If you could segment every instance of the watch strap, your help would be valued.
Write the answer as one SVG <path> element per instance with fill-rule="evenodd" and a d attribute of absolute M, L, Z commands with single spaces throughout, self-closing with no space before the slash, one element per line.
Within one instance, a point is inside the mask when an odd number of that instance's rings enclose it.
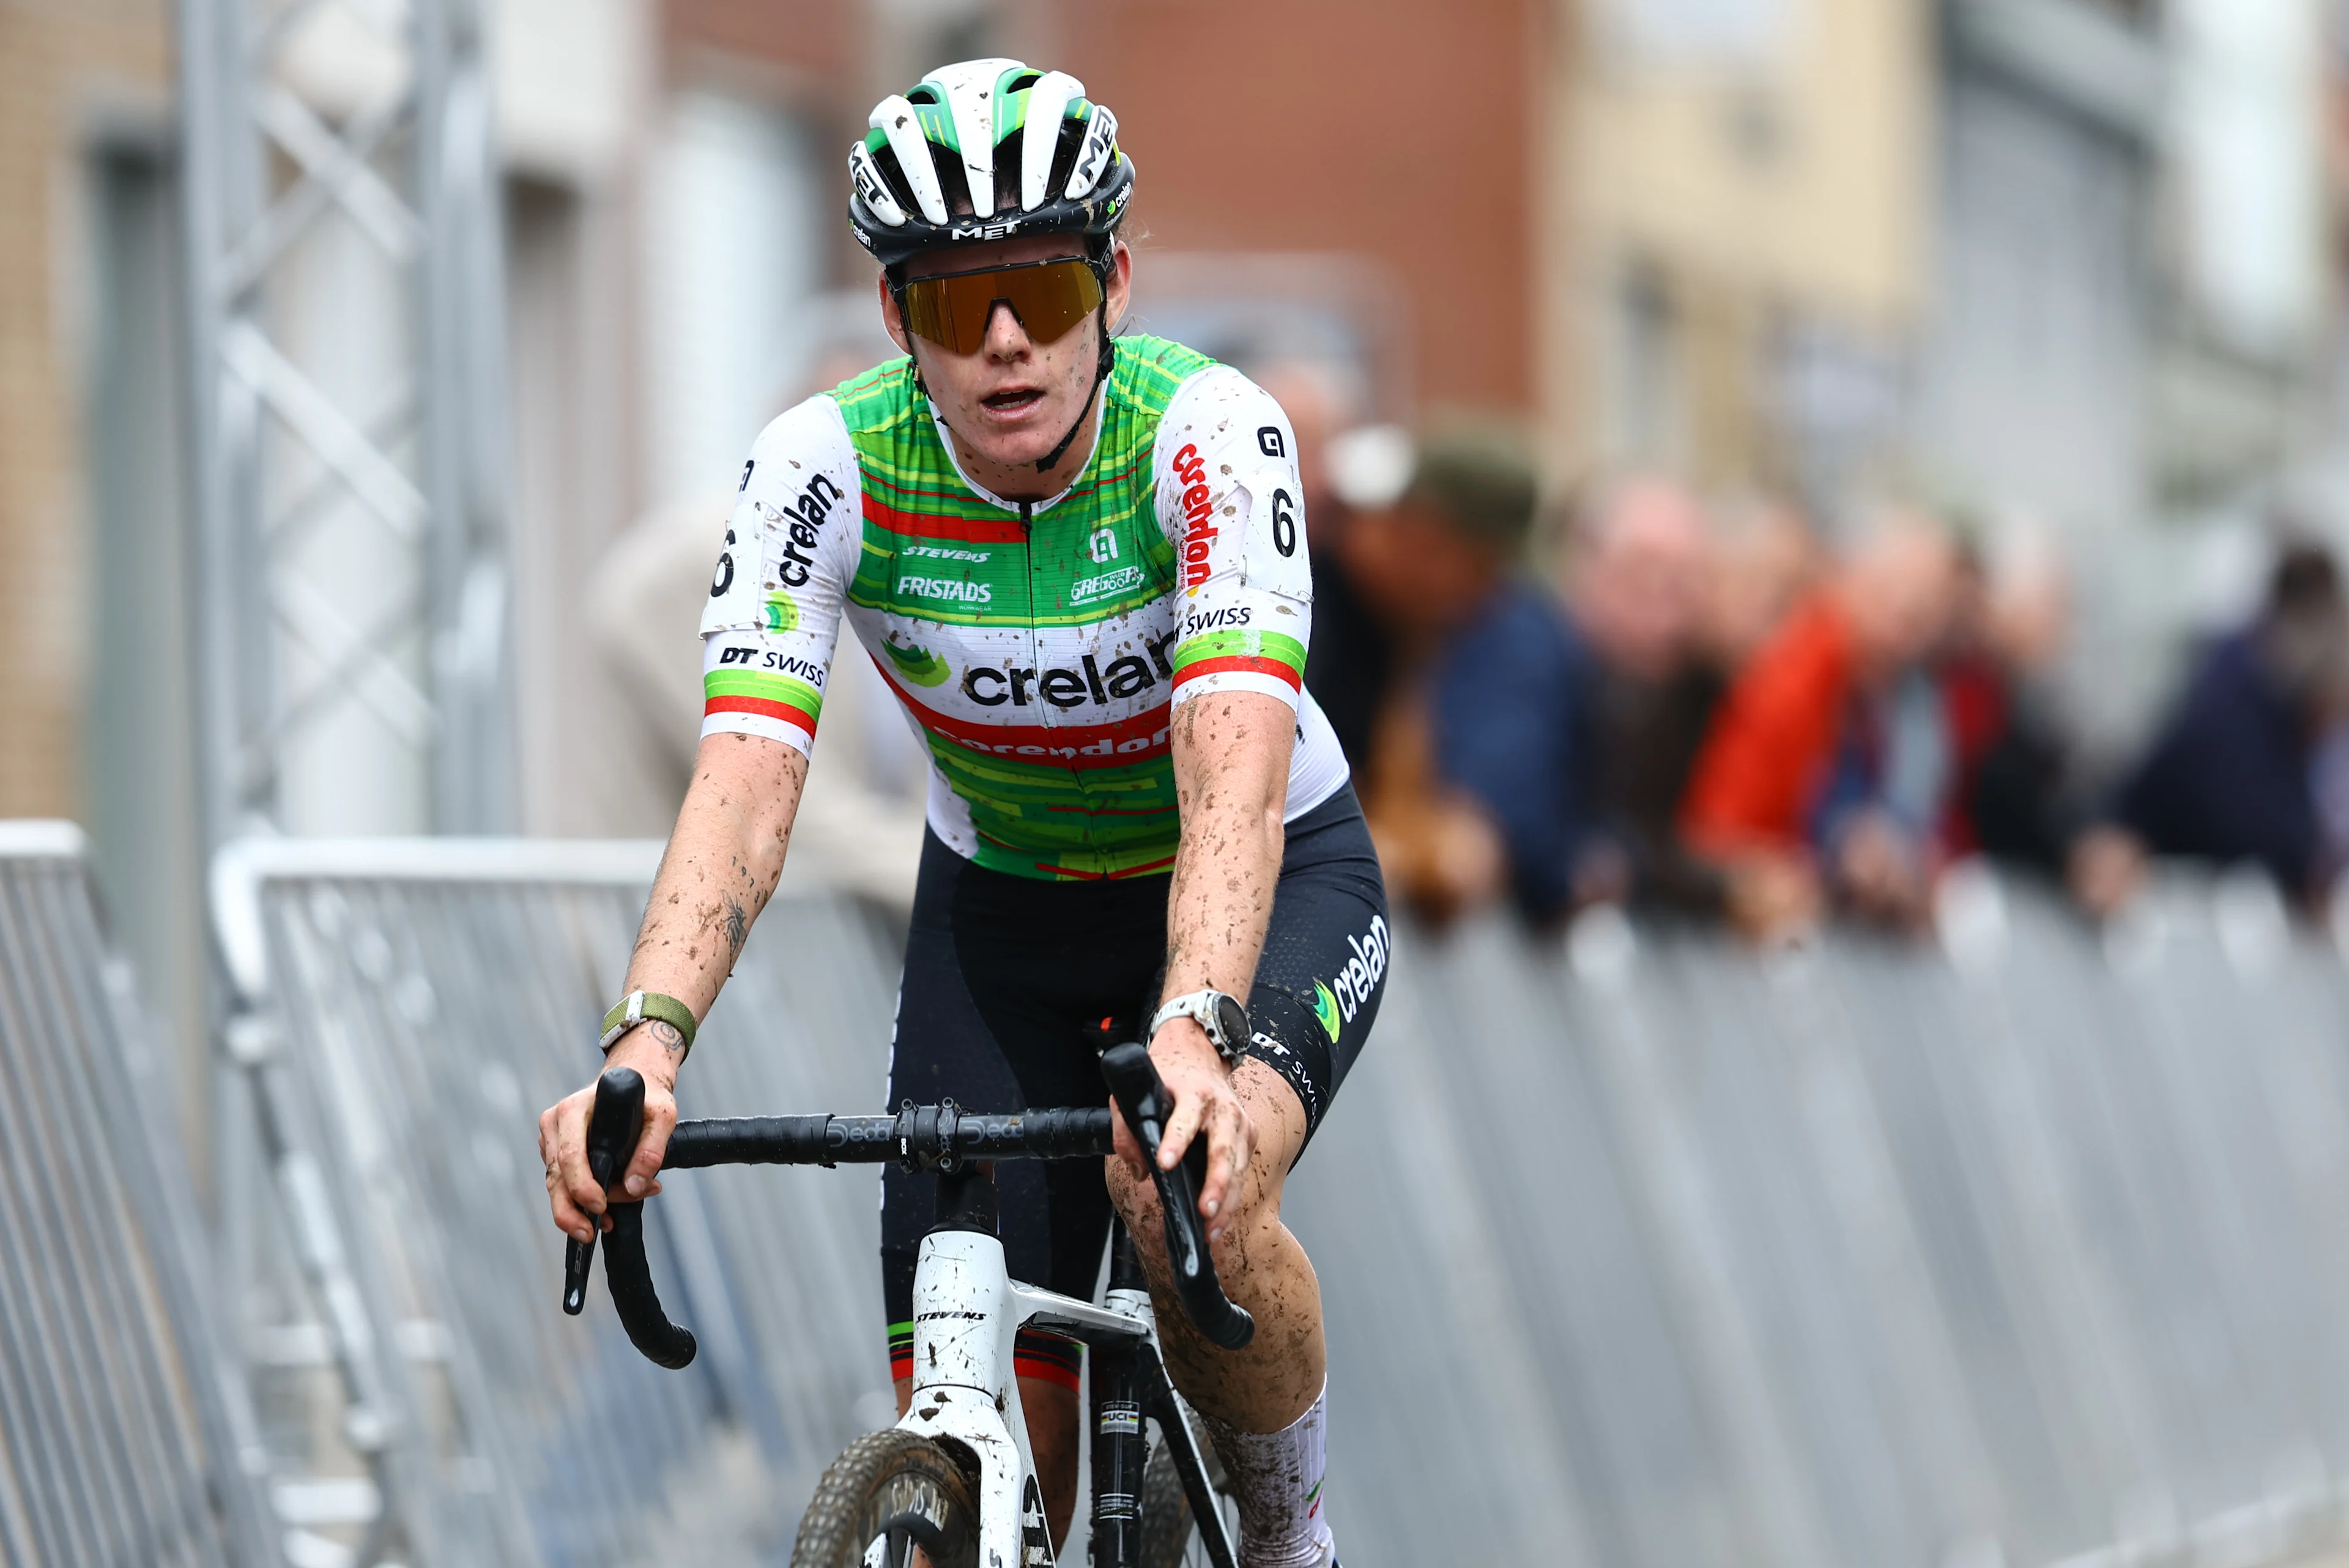
<path fill-rule="evenodd" d="M 606 1054 L 622 1036 L 644 1020 L 665 1021 L 678 1030 L 688 1056 L 698 1026 L 691 1009 L 679 999 L 662 994 L 640 990 L 632 992 L 605 1016 L 599 1046 Z"/>
<path fill-rule="evenodd" d="M 1197 1021 L 1227 1067 L 1237 1066 L 1242 1056 L 1241 1042 L 1225 1039 L 1221 1022 L 1216 1016 L 1215 1004 L 1226 995 L 1210 986 L 1165 1000 L 1150 1021 L 1147 1037 L 1152 1039 L 1165 1023 L 1176 1017 L 1190 1017 Z"/>

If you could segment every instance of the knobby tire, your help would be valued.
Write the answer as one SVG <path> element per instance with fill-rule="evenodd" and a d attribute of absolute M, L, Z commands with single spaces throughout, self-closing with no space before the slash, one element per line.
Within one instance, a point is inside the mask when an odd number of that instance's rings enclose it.
<path fill-rule="evenodd" d="M 892 1429 L 869 1434 L 851 1443 L 824 1472 L 802 1519 L 790 1562 L 792 1568 L 863 1568 L 870 1543 L 885 1533 L 898 1532 L 893 1549 L 908 1537 L 919 1545 L 932 1568 L 977 1568 L 979 1518 L 968 1479 L 942 1446 L 912 1433 Z M 900 1558 L 895 1549 L 889 1555 L 893 1566 Z"/>

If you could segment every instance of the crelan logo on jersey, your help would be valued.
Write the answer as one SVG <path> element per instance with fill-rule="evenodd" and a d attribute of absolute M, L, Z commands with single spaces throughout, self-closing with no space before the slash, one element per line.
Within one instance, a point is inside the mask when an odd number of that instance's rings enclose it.
<path fill-rule="evenodd" d="M 947 662 L 934 652 L 917 645 L 902 647 L 893 641 L 885 640 L 881 645 L 898 673 L 913 684 L 926 687 L 933 687 L 943 684 L 952 673 Z"/>
<path fill-rule="evenodd" d="M 1313 1011 L 1331 1040 L 1336 1042 L 1343 1024 L 1351 1022 L 1375 993 L 1387 966 L 1390 950 L 1389 929 L 1381 916 L 1374 915 L 1364 936 L 1347 938 L 1353 955 L 1337 975 L 1333 984 L 1316 981 Z"/>
<path fill-rule="evenodd" d="M 1206 480 L 1205 464 L 1195 444 L 1186 444 L 1175 454 L 1173 463 L 1174 472 L 1185 488 L 1180 498 L 1185 521 L 1182 564 L 1186 594 L 1195 594 L 1210 576 L 1210 553 L 1213 541 L 1220 535 L 1214 524 L 1211 499 Z"/>

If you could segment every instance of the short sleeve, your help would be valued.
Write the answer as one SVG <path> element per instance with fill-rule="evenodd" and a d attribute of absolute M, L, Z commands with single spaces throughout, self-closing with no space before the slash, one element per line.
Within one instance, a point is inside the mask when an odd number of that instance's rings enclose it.
<path fill-rule="evenodd" d="M 834 647 L 846 583 L 852 575 L 861 532 L 861 508 L 854 453 L 836 402 L 821 394 L 785 412 L 761 432 L 745 464 L 701 623 L 705 649 L 703 737 L 725 732 L 760 735 L 811 752 Z"/>
<path fill-rule="evenodd" d="M 1219 691 L 1257 691 L 1298 707 L 1310 634 L 1311 577 L 1293 429 L 1275 398 L 1235 370 L 1216 366 L 1187 380 L 1172 399 L 1159 427 L 1154 459 L 1159 519 L 1177 553 L 1180 615 L 1172 661 L 1175 702 Z"/>

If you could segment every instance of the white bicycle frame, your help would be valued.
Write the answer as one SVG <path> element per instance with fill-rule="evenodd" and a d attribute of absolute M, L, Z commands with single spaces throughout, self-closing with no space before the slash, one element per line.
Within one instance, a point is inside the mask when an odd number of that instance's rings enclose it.
<path fill-rule="evenodd" d="M 1014 1340 L 1023 1326 L 1050 1330 L 1091 1345 L 1115 1340 L 1156 1347 L 1154 1315 L 1146 1294 L 1112 1289 L 1100 1306 L 1010 1279 L 1000 1239 L 980 1232 L 940 1229 L 927 1234 L 921 1244 L 914 1289 L 914 1394 L 897 1429 L 962 1445 L 979 1459 L 978 1563 L 984 1568 L 1040 1568 L 1054 1562 L 1014 1366 Z M 1061 1556 L 1072 1564 L 1089 1562 L 1092 1516 L 1092 1442 L 1079 1442 L 1079 1493 Z M 1181 1431 L 1164 1430 L 1161 1440 L 1196 1451 L 1185 1421 Z M 1089 1391 L 1081 1380 L 1081 1432 L 1090 1439 Z M 1199 1528 L 1221 1530 L 1221 1522 L 1201 1520 Z"/>

